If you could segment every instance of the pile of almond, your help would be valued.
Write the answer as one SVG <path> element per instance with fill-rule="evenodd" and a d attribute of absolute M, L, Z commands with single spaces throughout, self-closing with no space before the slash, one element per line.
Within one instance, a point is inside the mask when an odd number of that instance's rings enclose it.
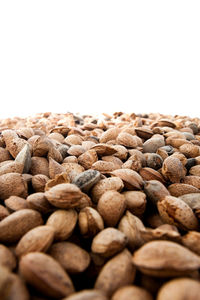
<path fill-rule="evenodd" d="M 51 300 L 55 299 L 70 300 L 172 300 L 196 300 L 200 299 L 200 160 L 200 119 L 194 118 L 156 114 L 127 114 L 118 111 L 112 115 L 104 114 L 100 117 L 85 115 L 43 113 L 27 118 L 0 119 L 0 300 Z"/>

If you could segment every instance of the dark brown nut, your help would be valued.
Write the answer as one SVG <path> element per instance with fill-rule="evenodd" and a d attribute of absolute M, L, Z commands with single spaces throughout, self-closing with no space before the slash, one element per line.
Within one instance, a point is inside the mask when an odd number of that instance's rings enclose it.
<path fill-rule="evenodd" d="M 96 203 L 98 202 L 100 198 L 104 193 L 105 192 L 110 190 L 114 190 L 119 192 L 123 189 L 124 185 L 122 180 L 118 177 L 109 177 L 111 178 L 106 178 L 101 180 L 93 186 L 92 191 L 91 189 L 91 194 L 92 200 Z"/>
<path fill-rule="evenodd" d="M 145 181 L 144 187 L 144 191 L 148 198 L 155 204 L 160 200 L 166 196 L 170 195 L 169 191 L 167 189 L 160 181 L 156 180 L 151 180 L 146 182 Z"/>
<path fill-rule="evenodd" d="M 129 133 L 125 132 L 120 132 L 122 133 L 118 133 L 120 134 L 118 135 L 116 140 L 118 144 L 122 145 L 129 148 L 136 148 L 138 146 L 138 142 L 137 141 L 136 136 L 134 136 Z"/>
<path fill-rule="evenodd" d="M 163 160 L 161 156 L 155 153 L 145 153 L 144 155 L 146 159 L 146 163 L 147 167 L 157 170 L 161 168 L 163 163 Z"/>
<path fill-rule="evenodd" d="M 76 205 L 76 210 L 79 212 L 83 209 L 87 207 L 89 207 L 93 206 L 93 204 L 91 200 L 91 199 L 87 194 L 83 193 L 81 198 L 77 206 Z"/>
<path fill-rule="evenodd" d="M 186 174 L 186 170 L 183 166 L 181 162 L 178 158 L 171 156 L 169 156 L 164 160 L 162 168 L 162 174 L 166 180 L 168 180 L 172 182 L 173 183 L 178 183 L 183 179 Z"/>
<path fill-rule="evenodd" d="M 104 291 L 109 297 L 112 296 L 115 291 L 119 288 L 132 283 L 134 281 L 135 275 L 136 270 L 132 263 L 132 260 L 130 252 L 126 249 L 112 258 L 104 265 L 99 274 L 96 280 L 95 284 L 95 288 Z M 118 274 L 118 276 L 115 275 Z"/>
<path fill-rule="evenodd" d="M 136 286 L 132 285 L 128 285 L 118 289 L 114 294 L 111 299 L 112 300 L 125 300 L 129 299 L 140 300 L 153 300 L 153 298 L 151 294 L 146 290 L 143 288 Z"/>
<path fill-rule="evenodd" d="M 133 250 L 143 245 L 144 241 L 140 233 L 141 230 L 145 230 L 145 228 L 141 220 L 137 217 L 132 214 L 128 211 L 127 210 L 126 215 L 123 216 L 118 226 L 118 229 L 126 235 L 128 239 L 128 247 L 132 250 Z"/>
<path fill-rule="evenodd" d="M 23 198 L 16 196 L 10 196 L 9 198 L 4 201 L 4 202 L 6 206 L 9 210 L 9 211 L 14 212 L 12 211 L 17 211 L 17 210 L 29 208 L 28 202 Z"/>
<path fill-rule="evenodd" d="M 77 292 L 72 295 L 68 297 L 63 299 L 64 300 L 95 300 L 108 300 L 107 296 L 102 292 L 102 291 L 93 289 L 91 290 L 84 290 Z"/>
<path fill-rule="evenodd" d="M 35 227 L 43 224 L 43 221 L 41 216 L 40 213 L 31 209 L 23 209 L 13 213 L 4 219 L 0 222 L 0 241 L 4 243 L 12 243 L 16 242 L 27 232 L 31 229 Z"/>
<path fill-rule="evenodd" d="M 110 227 L 108 227 L 97 234 L 93 239 L 91 247 L 92 252 L 100 255 L 104 257 L 110 257 L 114 255 L 124 249 L 128 241 L 126 235 L 122 232 L 114 228 Z"/>
<path fill-rule="evenodd" d="M 152 228 L 156 228 L 164 224 L 165 224 L 158 213 L 152 213 L 148 216 L 147 217 L 146 222 L 147 220 L 147 225 Z"/>
<path fill-rule="evenodd" d="M 20 257 L 30 252 L 46 252 L 51 245 L 53 241 L 54 237 L 54 229 L 50 226 L 42 225 L 44 226 L 38 226 L 32 229 L 25 234 L 19 241 L 16 248 L 15 252 L 18 257 Z"/>
<path fill-rule="evenodd" d="M 90 263 L 90 255 L 85 250 L 73 243 L 67 242 L 60 242 L 52 245 L 48 252 L 55 260 L 59 262 L 62 267 L 69 273 L 73 273 L 71 274 L 83 272 L 86 270 Z"/>
<path fill-rule="evenodd" d="M 195 231 L 191 231 L 189 232 L 182 237 L 182 244 L 189 249 L 198 255 L 200 255 L 200 233 Z"/>
<path fill-rule="evenodd" d="M 199 155 L 200 153 L 200 148 L 199 146 L 187 143 L 185 144 L 184 144 L 179 147 L 179 151 L 184 154 L 187 158 L 193 157 L 193 158 Z"/>
<path fill-rule="evenodd" d="M 200 176 L 191 175 L 189 176 L 185 176 L 183 180 L 182 179 L 182 183 L 188 184 L 193 186 L 199 189 L 200 189 Z"/>
<path fill-rule="evenodd" d="M 176 124 L 170 120 L 168 119 L 161 119 L 159 120 L 153 124 L 152 123 L 152 127 L 158 126 L 159 127 L 168 127 L 175 128 L 176 126 Z"/>
<path fill-rule="evenodd" d="M 74 209 L 70 209 L 68 210 L 57 210 L 50 215 L 46 223 L 46 225 L 54 227 L 53 228 L 55 233 L 54 237 L 56 241 L 63 241 L 69 238 L 72 234 L 76 225 L 78 217 L 77 213 Z"/>
<path fill-rule="evenodd" d="M 136 267 L 143 273 L 149 275 L 157 277 L 171 277 L 185 275 L 189 274 L 193 271 L 198 269 L 200 264 L 200 257 L 195 254 L 186 248 L 176 243 L 169 241 L 151 241 L 142 246 L 141 248 L 134 252 L 133 258 L 133 262 Z"/>
<path fill-rule="evenodd" d="M 95 236 L 98 232 L 104 229 L 104 224 L 103 220 L 101 216 L 96 209 L 95 209 L 91 207 L 84 207 L 80 212 L 78 217 L 80 233 L 85 237 L 91 237 Z"/>
<path fill-rule="evenodd" d="M 110 171 L 110 175 L 118 177 L 123 181 L 125 187 L 130 190 L 138 190 L 142 189 L 143 185 L 143 180 L 141 176 L 136 172 L 134 170 L 128 169 L 117 169 L 119 170 L 115 170 L 111 172 Z"/>
<path fill-rule="evenodd" d="M 141 138 L 143 138 L 145 140 L 149 139 L 153 136 L 153 132 L 150 128 L 144 127 L 138 127 L 134 129 L 136 130 L 135 131 L 138 137 L 139 136 Z"/>
<path fill-rule="evenodd" d="M 49 177 L 52 179 L 54 179 L 56 175 L 60 174 L 64 172 L 65 172 L 65 168 L 52 158 L 50 156 L 49 161 Z"/>
<path fill-rule="evenodd" d="M 149 139 L 144 142 L 143 147 L 143 152 L 146 153 L 154 153 L 158 150 L 157 149 L 165 145 L 164 139 L 161 137 L 153 137 Z"/>
<path fill-rule="evenodd" d="M 140 191 L 126 191 L 122 193 L 125 197 L 126 206 L 127 210 L 128 210 L 132 213 L 137 216 L 141 216 L 144 212 L 146 208 L 146 202 L 147 204 L 146 197 L 145 193 L 144 193 Z"/>
<path fill-rule="evenodd" d="M 98 157 L 96 151 L 92 149 L 88 150 L 78 157 L 78 163 L 86 169 L 86 170 L 91 168 L 94 163 L 98 160 Z"/>
<path fill-rule="evenodd" d="M 177 300 L 186 299 L 195 300 L 199 298 L 200 288 L 200 283 L 197 281 L 193 279 L 189 278 L 177 278 L 179 279 L 174 279 L 170 281 L 169 281 L 163 285 L 162 286 L 158 292 L 156 300 L 171 300 L 169 299 Z"/>
<path fill-rule="evenodd" d="M 67 296 L 73 293 L 74 289 L 73 284 L 70 278 L 64 270 L 59 263 L 50 256 L 46 254 L 37 252 L 32 252 L 34 253 L 29 253 L 23 256 L 20 261 L 19 266 L 20 274 L 22 274 L 23 278 L 37 290 L 41 292 L 45 295 L 49 297 L 53 297 L 55 299 L 62 297 Z"/>
<path fill-rule="evenodd" d="M 35 175 L 40 174 L 47 175 L 45 176 L 49 177 L 49 164 L 46 158 L 42 157 L 37 157 L 35 156 L 31 158 L 31 163 L 30 174 Z"/>
<path fill-rule="evenodd" d="M 23 178 L 21 174 L 15 173 L 9 173 L 0 176 L 0 199 L 4 199 L 3 200 L 8 198 L 11 196 L 19 196 L 24 198 L 27 196 L 28 192 L 28 187 L 26 182 Z"/>
<path fill-rule="evenodd" d="M 32 181 L 32 186 L 35 192 L 44 192 L 46 183 L 47 183 L 49 179 L 50 178 L 45 175 L 41 174 L 37 174 L 37 175 L 32 176 L 31 183 Z"/>
<path fill-rule="evenodd" d="M 64 184 L 59 184 L 51 188 L 47 191 L 45 192 L 45 196 L 50 203 L 54 206 L 60 208 L 67 208 L 65 209 L 72 208 L 78 206 L 79 202 L 82 197 L 82 193 L 81 191 L 76 185 L 68 183 L 62 183 Z"/>
<path fill-rule="evenodd" d="M 198 228 L 198 221 L 195 215 L 190 207 L 183 201 L 179 198 L 178 198 L 171 196 L 166 196 L 157 203 L 157 207 L 160 215 L 163 221 L 169 224 L 175 225 L 181 229 L 186 230 L 197 230 Z"/>
<path fill-rule="evenodd" d="M 10 214 L 8 210 L 5 206 L 1 205 L 0 206 L 0 221 L 4 219 L 5 218 Z"/>
<path fill-rule="evenodd" d="M 113 227 L 118 223 L 126 208 L 126 206 L 125 197 L 117 191 L 112 190 L 110 191 L 106 191 L 100 198 L 98 202 L 97 209 L 107 226 L 113 226 Z"/>
<path fill-rule="evenodd" d="M 194 167 L 190 168 L 189 173 L 191 175 L 200 176 L 200 165 L 195 165 L 197 166 L 192 166 Z"/>
<path fill-rule="evenodd" d="M 96 151 L 97 155 L 102 156 L 115 154 L 117 151 L 114 147 L 105 143 L 101 143 L 94 145 L 91 149 L 92 151 L 92 149 Z"/>
<path fill-rule="evenodd" d="M 162 183 L 166 182 L 165 181 L 162 175 L 157 171 L 151 168 L 146 167 L 141 169 L 140 169 L 139 173 L 143 179 L 143 180 L 147 181 L 152 180 L 157 180 L 161 182 Z"/>
<path fill-rule="evenodd" d="M 62 155 L 63 161 L 65 159 L 68 153 L 67 152 L 69 148 L 67 145 L 62 144 L 58 146 L 57 149 L 60 153 Z M 76 157 L 76 161 L 77 163 L 77 159 Z"/>
<path fill-rule="evenodd" d="M 170 185 L 169 184 L 168 189 L 169 193 L 173 196 L 177 197 L 181 196 L 185 194 L 194 193 L 199 193 L 199 189 L 191 185 L 182 183 L 175 183 Z"/>
<path fill-rule="evenodd" d="M 87 170 L 81 173 L 75 177 L 72 183 L 79 187 L 82 191 L 86 192 L 90 191 L 88 190 L 101 179 L 101 174 L 100 172 L 96 170 L 90 170 L 92 169 L 88 170 Z"/>
<path fill-rule="evenodd" d="M 28 204 L 29 208 L 33 209 L 34 210 L 38 211 L 43 214 L 49 213 L 49 212 L 53 211 L 54 208 L 49 202 L 46 198 L 44 194 L 45 193 L 39 192 L 38 193 L 34 193 L 28 196 L 26 200 Z"/>
<path fill-rule="evenodd" d="M 10 249 L 2 244 L 0 244 L 0 263 L 1 265 L 6 267 L 7 268 L 12 271 L 13 270 L 14 270 L 17 264 L 16 259 L 14 255 Z"/>
<path fill-rule="evenodd" d="M 117 137 L 120 131 L 120 129 L 115 127 L 113 128 L 111 128 L 107 130 L 101 135 L 100 139 L 100 143 L 106 143 L 111 140 L 115 140 Z"/>
<path fill-rule="evenodd" d="M 18 154 L 15 159 L 15 161 L 23 165 L 23 173 L 28 173 L 30 169 L 31 165 L 31 153 L 29 144 L 26 144 Z"/>

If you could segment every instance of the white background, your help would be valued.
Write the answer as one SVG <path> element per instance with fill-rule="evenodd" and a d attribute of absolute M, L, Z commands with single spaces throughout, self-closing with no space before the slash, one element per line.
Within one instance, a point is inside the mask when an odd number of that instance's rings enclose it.
<path fill-rule="evenodd" d="M 46 111 L 65 112 L 95 113 L 120 111 L 141 113 L 156 112 L 194 116 L 200 117 L 199 103 L 200 97 L 200 1 L 189 1 L 163 0 L 113 1 L 106 0 L 78 1 L 57 0 L 11 1 L 0 1 L 0 117 L 19 116 L 24 116 Z"/>

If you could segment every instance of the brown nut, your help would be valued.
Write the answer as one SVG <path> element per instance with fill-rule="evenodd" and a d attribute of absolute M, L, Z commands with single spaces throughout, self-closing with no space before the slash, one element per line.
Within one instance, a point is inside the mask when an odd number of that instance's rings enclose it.
<path fill-rule="evenodd" d="M 125 187 L 130 190 L 138 190 L 142 189 L 143 185 L 143 180 L 141 176 L 136 172 L 134 170 L 128 169 L 118 169 L 111 172 L 110 171 L 110 175 L 118 177 L 123 181 Z"/>
<path fill-rule="evenodd" d="M 0 199 L 6 199 L 10 197 L 11 196 L 19 196 L 24 198 L 27 196 L 28 192 L 28 187 L 26 181 L 24 180 L 22 175 L 17 173 L 9 173 L 0 176 Z"/>
<path fill-rule="evenodd" d="M 183 179 L 186 174 L 186 171 L 183 166 L 181 162 L 178 158 L 171 156 L 169 156 L 164 160 L 162 168 L 162 174 L 166 180 L 168 180 L 173 183 L 178 183 Z"/>
<path fill-rule="evenodd" d="M 112 300 L 125 300 L 129 299 L 140 300 L 153 300 L 153 298 L 151 294 L 146 290 L 143 288 L 133 285 L 128 285 L 118 289 L 114 294 L 111 299 Z"/>
<path fill-rule="evenodd" d="M 95 209 L 91 207 L 84 207 L 80 212 L 78 218 L 80 233 L 85 237 L 91 237 L 95 236 L 98 232 L 104 229 L 104 224 L 103 220 L 101 216 L 96 209 Z"/>
<path fill-rule="evenodd" d="M 167 189 L 160 181 L 156 180 L 151 180 L 146 182 L 145 181 L 144 187 L 144 191 L 148 198 L 156 205 L 157 202 L 166 196 L 170 195 L 169 191 Z"/>
<path fill-rule="evenodd" d="M 145 193 L 144 193 L 140 191 L 126 191 L 121 194 L 125 196 L 126 207 L 127 209 L 128 210 L 133 214 L 137 216 L 141 216 L 145 211 L 146 207 L 147 200 L 146 202 L 146 197 Z"/>

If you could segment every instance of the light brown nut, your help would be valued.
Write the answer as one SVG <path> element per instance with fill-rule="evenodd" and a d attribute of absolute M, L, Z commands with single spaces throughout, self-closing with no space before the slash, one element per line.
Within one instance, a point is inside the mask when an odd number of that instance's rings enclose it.
<path fill-rule="evenodd" d="M 54 179 L 56 175 L 60 174 L 64 172 L 65 172 L 65 168 L 52 158 L 50 156 L 49 161 L 49 177 L 52 179 Z"/>
<path fill-rule="evenodd" d="M 15 250 L 16 255 L 19 257 L 26 254 L 30 252 L 46 252 L 51 245 L 53 241 L 54 237 L 54 231 L 53 227 L 44 225 L 42 226 L 38 226 L 28 231 L 19 241 Z"/>
<path fill-rule="evenodd" d="M 35 192 L 44 192 L 46 183 L 47 183 L 49 179 L 50 178 L 45 175 L 41 174 L 37 174 L 37 175 L 32 176 L 31 183 L 32 181 L 32 186 Z"/>
<path fill-rule="evenodd" d="M 153 300 L 153 298 L 151 294 L 146 290 L 143 288 L 133 285 L 128 285 L 118 289 L 114 294 L 111 299 L 112 300 L 126 300 L 130 299 L 139 300 Z"/>
<path fill-rule="evenodd" d="M 24 146 L 28 144 L 28 142 L 23 139 L 19 138 L 15 138 L 13 139 L 12 139 L 7 142 L 6 143 L 6 148 L 12 156 L 12 157 L 16 158 L 18 154 L 23 148 Z"/>
<path fill-rule="evenodd" d="M 148 198 L 155 204 L 160 200 L 166 196 L 170 194 L 166 187 L 160 181 L 156 180 L 152 180 L 145 182 L 144 187 L 144 191 Z"/>
<path fill-rule="evenodd" d="M 89 207 L 93 206 L 93 204 L 90 197 L 86 194 L 84 193 L 82 193 L 82 196 L 77 206 L 76 207 L 77 212 L 79 212 L 83 209 L 87 207 Z"/>
<path fill-rule="evenodd" d="M 181 196 L 185 194 L 194 193 L 199 193 L 199 189 L 191 185 L 182 183 L 175 183 L 170 185 L 169 184 L 168 189 L 169 193 L 173 196 L 177 197 Z"/>
<path fill-rule="evenodd" d="M 10 154 L 8 150 L 2 147 L 0 147 L 0 163 L 8 160 L 12 160 L 12 156 Z"/>
<path fill-rule="evenodd" d="M 115 168 L 121 168 L 123 164 L 123 162 L 117 157 L 111 155 L 109 156 L 102 156 L 102 158 L 100 158 L 104 161 L 111 162 L 117 167 Z"/>
<path fill-rule="evenodd" d="M 90 169 L 81 173 L 75 177 L 72 183 L 78 186 L 82 191 L 86 192 L 90 191 L 88 190 L 101 179 L 101 173 L 99 171 Z"/>
<path fill-rule="evenodd" d="M 15 159 L 15 161 L 23 165 L 23 173 L 28 173 L 30 169 L 31 165 L 31 154 L 30 145 L 28 144 L 26 144 L 18 154 Z"/>
<path fill-rule="evenodd" d="M 170 120 L 168 119 L 163 119 L 165 118 L 161 119 L 154 123 L 152 127 L 156 126 L 163 127 L 168 127 L 175 128 L 176 126 L 176 124 Z"/>
<path fill-rule="evenodd" d="M 61 133 L 55 132 L 53 132 L 49 134 L 48 137 L 49 138 L 57 141 L 61 143 L 65 142 L 64 141 L 64 137 Z"/>
<path fill-rule="evenodd" d="M 22 175 L 17 173 L 6 173 L 8 174 L 1 175 L 0 178 L 0 199 L 4 199 L 3 200 L 8 198 L 11 196 L 19 196 L 25 198 L 28 194 L 28 187 L 26 181 L 24 180 Z"/>
<path fill-rule="evenodd" d="M 52 179 L 47 181 L 47 183 L 45 185 L 44 191 L 48 191 L 51 188 L 59 184 L 66 183 L 70 183 L 70 179 L 67 173 L 65 172 L 55 175 L 55 178 Z"/>
<path fill-rule="evenodd" d="M 200 233 L 196 231 L 191 231 L 189 232 L 182 237 L 182 244 L 189 249 L 194 252 L 198 255 L 200 255 Z"/>
<path fill-rule="evenodd" d="M 181 229 L 186 230 L 197 230 L 198 228 L 198 221 L 191 208 L 183 201 L 179 198 L 178 198 L 171 196 L 166 196 L 156 204 L 160 215 L 163 221 L 169 224 L 175 225 Z"/>
<path fill-rule="evenodd" d="M 54 243 L 51 247 L 48 252 L 55 260 L 59 262 L 62 267 L 69 273 L 73 273 L 71 274 L 83 272 L 86 270 L 90 263 L 90 256 L 87 251 L 86 251 L 80 247 L 73 243 L 67 242 L 61 242 L 57 243 Z"/>
<path fill-rule="evenodd" d="M 135 190 L 142 189 L 144 183 L 142 178 L 138 173 L 133 170 L 129 169 L 117 169 L 119 170 L 115 170 L 111 172 L 110 171 L 110 175 L 118 177 L 123 181 L 125 187 L 130 190 Z"/>
<path fill-rule="evenodd" d="M 200 147 L 191 143 L 192 144 L 187 143 L 185 144 L 184 144 L 179 147 L 179 151 L 184 154 L 187 158 L 193 157 L 193 158 L 199 155 L 200 153 Z"/>
<path fill-rule="evenodd" d="M 126 149 L 127 148 L 121 145 L 113 145 L 113 147 L 116 151 L 117 152 L 113 155 L 115 156 L 122 160 L 125 160 L 126 159 L 128 154 L 128 150 Z"/>
<path fill-rule="evenodd" d="M 122 232 L 116 229 L 111 227 L 107 227 L 107 228 L 98 233 L 93 239 L 91 247 L 92 252 L 100 255 L 104 257 L 109 257 L 114 255 L 124 249 L 128 241 L 126 235 Z"/>
<path fill-rule="evenodd" d="M 53 211 L 54 209 L 54 208 L 49 202 L 46 198 L 44 194 L 45 193 L 39 192 L 38 193 L 34 193 L 28 196 L 26 200 L 28 204 L 29 208 L 33 209 L 34 210 L 38 211 L 43 214 L 45 214 Z"/>
<path fill-rule="evenodd" d="M 126 147 L 132 148 L 136 148 L 138 145 L 138 143 L 136 137 L 129 133 L 125 132 L 121 132 L 117 137 L 116 142 L 117 140 L 117 143 Z"/>
<path fill-rule="evenodd" d="M 160 289 L 157 295 L 157 296 L 156 300 L 172 300 L 170 299 L 177 300 L 187 299 L 190 300 L 195 300 L 199 299 L 200 289 L 200 283 L 197 281 L 193 279 L 189 278 L 177 278 L 179 279 L 174 279 L 165 283 Z"/>
<path fill-rule="evenodd" d="M 43 221 L 41 216 L 40 213 L 31 209 L 23 209 L 13 213 L 4 219 L 0 222 L 0 241 L 4 243 L 12 243 L 16 242 L 27 232 L 31 229 L 35 227 L 43 224 Z"/>
<path fill-rule="evenodd" d="M 91 169 L 97 170 L 98 171 L 104 174 L 104 173 L 108 173 L 117 169 L 118 169 L 118 166 L 116 165 L 112 162 L 105 161 L 101 160 L 98 160 L 98 161 L 92 164 Z"/>
<path fill-rule="evenodd" d="M 63 163 L 78 163 L 78 158 L 75 156 L 68 156 L 63 159 Z"/>
<path fill-rule="evenodd" d="M 87 140 L 82 142 L 82 147 L 83 147 L 85 151 L 90 150 L 96 143 L 93 141 L 89 141 Z"/>
<path fill-rule="evenodd" d="M 47 220 L 46 225 L 51 226 L 52 226 L 55 232 L 55 233 L 54 237 L 56 241 L 63 241 L 69 238 L 72 234 L 77 222 L 78 216 L 77 217 L 77 213 L 74 209 L 70 209 L 68 210 L 57 210 L 51 214 Z"/>
<path fill-rule="evenodd" d="M 174 152 L 175 151 L 171 156 L 171 157 L 178 158 L 181 162 L 183 166 L 185 166 L 187 162 L 187 159 L 184 154 L 183 154 L 178 151 L 179 150 L 174 148 Z"/>
<path fill-rule="evenodd" d="M 154 240 L 169 240 L 180 243 L 181 241 L 181 237 L 175 225 L 163 224 L 154 229 L 149 228 L 145 228 L 145 230 L 141 230 L 140 232 L 141 236 L 145 242 L 148 242 Z"/>
<path fill-rule="evenodd" d="M 115 140 L 117 137 L 120 131 L 120 129 L 115 127 L 111 128 L 110 128 L 103 133 L 100 138 L 100 143 L 106 143 L 111 140 Z"/>
<path fill-rule="evenodd" d="M 28 202 L 23 198 L 16 196 L 10 196 L 9 198 L 4 201 L 4 202 L 6 206 L 11 212 L 16 211 L 22 209 L 29 208 Z"/>
<path fill-rule="evenodd" d="M 66 137 L 64 142 L 66 143 L 64 144 L 71 145 L 81 145 L 83 140 L 83 139 L 80 135 L 76 134 L 71 134 Z"/>
<path fill-rule="evenodd" d="M 10 213 L 6 207 L 2 205 L 0 205 L 0 221 L 7 217 Z"/>
<path fill-rule="evenodd" d="M 118 177 L 109 177 L 111 178 L 106 178 L 101 180 L 93 186 L 92 191 L 91 189 L 91 194 L 92 200 L 96 203 L 98 202 L 100 198 L 103 194 L 105 192 L 110 190 L 114 190 L 119 192 L 123 189 L 124 185 L 122 180 Z"/>
<path fill-rule="evenodd" d="M 85 237 L 91 237 L 95 236 L 98 232 L 104 229 L 104 224 L 103 220 L 101 216 L 96 209 L 95 209 L 91 207 L 84 207 L 80 212 L 78 217 L 80 233 Z"/>
<path fill-rule="evenodd" d="M 35 156 L 31 158 L 31 163 L 30 174 L 35 175 L 40 174 L 47 175 L 45 176 L 49 177 L 49 164 L 46 158 L 44 157 L 39 157 Z"/>
<path fill-rule="evenodd" d="M 77 292 L 72 295 L 68 297 L 63 299 L 64 300 L 108 300 L 107 296 L 102 292 L 103 291 L 93 289 L 91 290 L 84 290 Z"/>
<path fill-rule="evenodd" d="M 46 156 L 51 146 L 52 148 L 53 144 L 51 140 L 45 136 L 38 136 L 36 139 L 35 137 L 32 144 L 33 150 L 33 156 L 39 157 Z"/>
<path fill-rule="evenodd" d="M 124 233 L 127 236 L 128 240 L 128 247 L 132 250 L 133 250 L 139 247 L 144 244 L 144 241 L 140 233 L 141 230 L 145 230 L 145 228 L 141 220 L 137 217 L 132 214 L 128 211 L 127 211 L 125 215 L 122 218 L 118 226 L 118 229 Z"/>
<path fill-rule="evenodd" d="M 186 248 L 176 243 L 169 241 L 152 241 L 147 243 L 133 253 L 133 262 L 136 267 L 143 273 L 149 275 L 157 277 L 170 277 L 185 275 L 189 274 L 193 271 L 198 269 L 200 264 L 200 257 L 195 254 Z"/>
<path fill-rule="evenodd" d="M 146 208 L 146 202 L 147 204 L 146 197 L 145 193 L 144 193 L 140 191 L 126 191 L 122 193 L 125 197 L 125 199 L 127 210 L 128 210 L 133 214 L 137 216 L 141 216 L 144 212 Z"/>
<path fill-rule="evenodd" d="M 152 180 L 157 180 L 161 182 L 162 183 L 166 182 L 165 181 L 162 175 L 163 174 L 161 174 L 157 171 L 151 168 L 147 167 L 141 169 L 140 168 L 139 173 L 143 179 L 143 180 L 147 181 Z"/>
<path fill-rule="evenodd" d="M 78 157 L 78 163 L 87 170 L 88 169 L 90 169 L 94 163 L 98 160 L 98 157 L 96 151 L 92 149 L 88 150 Z"/>
<path fill-rule="evenodd" d="M 162 174 L 166 180 L 168 180 L 173 183 L 178 183 L 183 179 L 186 174 L 186 170 L 183 166 L 181 162 L 178 158 L 171 156 L 169 156 L 164 160 L 162 168 Z"/>
<path fill-rule="evenodd" d="M 184 195 L 178 197 L 185 202 L 194 212 L 197 217 L 200 218 L 200 193 L 191 193 L 187 194 Z"/>
<path fill-rule="evenodd" d="M 76 176 L 86 170 L 79 164 L 77 163 L 62 163 L 63 168 L 64 166 L 65 171 L 68 175 L 70 180 L 70 182 L 72 182 Z"/>
<path fill-rule="evenodd" d="M 68 151 L 68 154 L 74 156 L 78 157 L 79 156 L 85 152 L 86 151 L 82 145 L 71 145 Z"/>
<path fill-rule="evenodd" d="M 100 198 L 98 202 L 97 209 L 107 226 L 113 226 L 113 227 L 118 223 L 126 208 L 125 196 L 116 191 L 112 190 L 110 191 L 106 191 Z"/>
<path fill-rule="evenodd" d="M 10 249 L 2 244 L 0 244 L 0 264 L 4 266 L 10 270 L 14 270 L 17 264 L 16 258 Z"/>
<path fill-rule="evenodd" d="M 126 249 L 112 258 L 104 265 L 99 274 L 96 280 L 95 284 L 95 288 L 104 291 L 110 298 L 116 290 L 126 285 L 130 284 L 134 281 L 135 275 L 136 270 L 131 261 L 131 256 L 130 252 Z M 118 276 L 115 275 L 118 274 Z"/>
<path fill-rule="evenodd" d="M 81 191 L 76 185 L 68 183 L 62 183 L 64 184 L 59 184 L 51 188 L 47 191 L 45 192 L 45 196 L 50 203 L 54 206 L 60 208 L 67 208 L 65 209 L 72 208 L 78 206 L 80 200 L 82 196 L 82 192 Z"/>
<path fill-rule="evenodd" d="M 131 158 L 129 158 L 121 167 L 121 168 L 130 169 L 131 169 L 137 172 L 142 168 L 142 164 L 141 160 L 135 160 Z"/>
<path fill-rule="evenodd" d="M 20 273 L 23 277 L 27 283 L 31 284 L 35 289 L 41 292 L 45 295 L 49 297 L 53 297 L 55 299 L 70 295 L 74 292 L 73 284 L 70 278 L 64 270 L 59 263 L 50 256 L 46 254 L 37 252 L 27 254 L 22 257 L 19 263 L 19 269 Z"/>
<path fill-rule="evenodd" d="M 190 144 L 190 142 L 186 140 L 184 135 L 183 135 L 184 137 L 180 138 L 174 137 L 176 136 L 167 137 L 165 141 L 166 143 L 166 145 L 170 145 L 175 148 L 178 148 L 184 144 Z"/>
<path fill-rule="evenodd" d="M 150 128 L 144 127 L 138 127 L 134 129 L 136 130 L 135 131 L 138 137 L 139 136 L 141 138 L 143 138 L 145 140 L 149 139 L 153 136 L 153 132 Z"/>
<path fill-rule="evenodd" d="M 200 189 L 200 176 L 191 175 L 189 176 L 185 176 L 183 180 L 182 179 L 182 183 L 188 184 L 193 186 L 199 189 Z"/>
<path fill-rule="evenodd" d="M 153 135 L 153 137 L 145 141 L 143 145 L 143 152 L 146 153 L 155 153 L 159 147 L 165 146 L 165 143 L 163 138 L 159 137 L 154 137 Z"/>
<path fill-rule="evenodd" d="M 4 174 L 11 173 L 17 173 L 22 174 L 23 170 L 23 165 L 21 163 L 14 161 L 10 161 L 6 162 L 6 161 L 0 164 L 0 176 Z"/>
<path fill-rule="evenodd" d="M 196 165 L 196 166 L 191 167 L 189 171 L 190 176 L 191 175 L 200 176 L 200 165 Z"/>

